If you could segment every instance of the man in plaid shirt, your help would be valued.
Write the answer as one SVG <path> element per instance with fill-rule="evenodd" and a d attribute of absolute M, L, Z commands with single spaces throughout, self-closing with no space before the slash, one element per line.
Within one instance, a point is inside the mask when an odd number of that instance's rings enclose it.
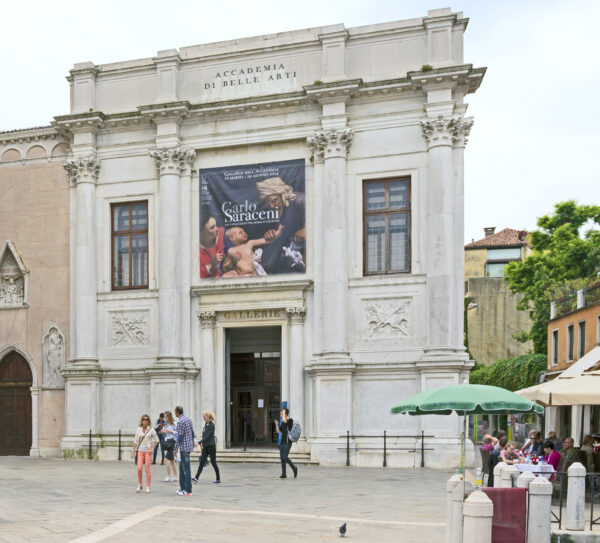
<path fill-rule="evenodd" d="M 177 492 L 178 495 L 185 496 L 191 496 L 192 492 L 190 453 L 193 451 L 194 445 L 193 439 L 194 435 L 192 420 L 183 414 L 183 409 L 180 405 L 174 409 L 178 419 L 176 428 L 177 436 L 177 443 L 175 449 L 175 454 L 179 451 L 180 455 L 179 478 L 180 488 Z"/>

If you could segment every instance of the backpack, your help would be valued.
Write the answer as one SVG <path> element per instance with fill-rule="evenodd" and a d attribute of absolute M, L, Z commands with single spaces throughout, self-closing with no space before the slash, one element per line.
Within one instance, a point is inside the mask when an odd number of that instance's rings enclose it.
<path fill-rule="evenodd" d="M 291 430 L 288 431 L 288 438 L 290 442 L 297 442 L 301 435 L 301 428 L 298 422 L 294 420 Z"/>

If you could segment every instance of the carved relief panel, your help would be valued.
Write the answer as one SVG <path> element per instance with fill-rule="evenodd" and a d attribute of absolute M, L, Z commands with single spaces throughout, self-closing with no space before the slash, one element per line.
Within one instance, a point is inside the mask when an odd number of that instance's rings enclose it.
<path fill-rule="evenodd" d="M 144 346 L 148 345 L 149 341 L 149 315 L 148 311 L 110 311 L 110 340 L 109 345 L 113 347 Z"/>
<path fill-rule="evenodd" d="M 6 241 L 0 255 L 0 309 L 7 308 L 24 307 L 27 303 L 27 286 L 28 272 L 16 250 L 14 244 L 10 241 Z"/>
<path fill-rule="evenodd" d="M 364 323 L 363 336 L 366 339 L 397 339 L 410 336 L 410 315 L 411 311 L 410 300 L 397 298 L 398 299 L 368 299 L 362 301 L 362 309 Z"/>

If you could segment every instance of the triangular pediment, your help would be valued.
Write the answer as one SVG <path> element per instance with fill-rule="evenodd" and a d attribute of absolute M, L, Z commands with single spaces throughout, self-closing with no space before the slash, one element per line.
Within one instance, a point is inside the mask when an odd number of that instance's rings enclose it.
<path fill-rule="evenodd" d="M 29 273 L 15 247 L 14 243 L 7 239 L 0 253 L 0 276 L 6 277 L 15 276 L 22 276 Z"/>

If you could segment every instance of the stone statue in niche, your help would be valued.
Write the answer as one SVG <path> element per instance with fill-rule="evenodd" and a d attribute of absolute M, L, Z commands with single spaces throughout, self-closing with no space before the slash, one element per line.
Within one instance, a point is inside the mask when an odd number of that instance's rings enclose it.
<path fill-rule="evenodd" d="M 394 338 L 400 336 L 408 336 L 409 314 L 409 310 L 410 306 L 408 301 L 391 301 L 379 302 L 371 301 L 365 305 L 364 313 L 368 328 L 368 332 L 367 336 L 370 338 Z"/>
<path fill-rule="evenodd" d="M 65 359 L 65 342 L 64 335 L 57 325 L 52 324 L 43 338 L 43 383 L 45 387 L 63 388 L 64 384 L 64 379 L 60 371 L 64 367 Z"/>
<path fill-rule="evenodd" d="M 22 305 L 24 302 L 24 297 L 23 278 L 18 276 L 6 277 L 0 277 L 0 304 L 5 305 Z"/>

